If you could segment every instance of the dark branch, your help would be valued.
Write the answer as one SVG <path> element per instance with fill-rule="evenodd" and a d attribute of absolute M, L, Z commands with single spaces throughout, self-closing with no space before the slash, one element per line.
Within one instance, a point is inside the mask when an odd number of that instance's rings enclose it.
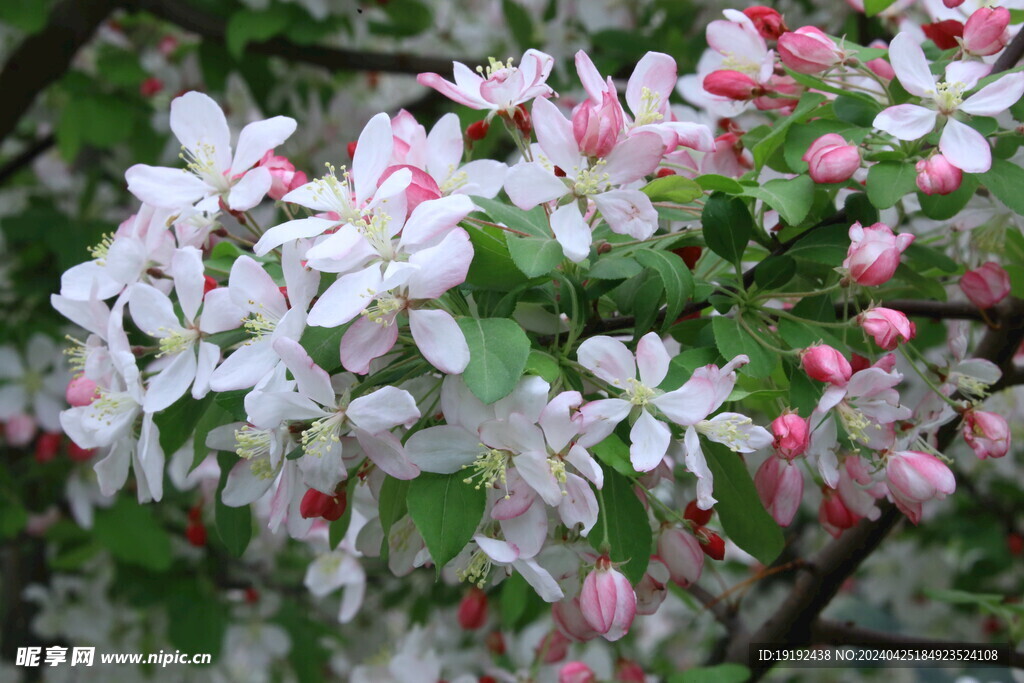
<path fill-rule="evenodd" d="M 0 110 L 0 141 L 5 140 L 32 105 L 39 93 L 58 80 L 67 70 L 75 54 L 91 37 L 101 22 L 120 5 L 120 0 L 61 0 L 51 11 L 48 23 L 43 30 L 25 39 L 11 55 L 0 72 L 0 91 L 4 97 L 4 103 Z"/>
<path fill-rule="evenodd" d="M 995 74 L 1013 68 L 1019 61 L 1024 54 L 1024 35 L 1018 33 L 1011 42 L 997 59 L 993 67 L 992 73 Z"/>
<path fill-rule="evenodd" d="M 945 645 L 954 646 L 961 644 L 945 641 L 860 628 L 850 623 L 819 619 L 811 626 L 811 644 L 842 645 L 846 644 L 869 645 L 884 647 L 917 646 L 929 646 L 940 648 Z M 1000 665 L 1024 669 L 1024 652 L 1010 649 L 1009 654 L 1009 661 L 997 663 Z"/>
<path fill-rule="evenodd" d="M 51 133 L 37 140 L 24 150 L 1 167 L 0 168 L 0 186 L 16 174 L 23 168 L 32 163 L 38 156 L 52 147 L 55 143 L 55 136 Z"/>
<path fill-rule="evenodd" d="M 314 45 L 297 45 L 280 37 L 265 41 L 246 44 L 246 51 L 310 64 L 333 70 L 359 70 L 409 74 L 428 72 L 450 73 L 453 58 L 447 58 L 399 53 L 391 54 L 333 48 Z M 208 40 L 223 42 L 226 36 L 226 23 L 218 17 L 202 11 L 193 6 L 172 0 L 127 0 L 126 4 L 132 8 L 144 11 Z M 481 63 L 481 58 L 456 59 L 471 64 Z"/>

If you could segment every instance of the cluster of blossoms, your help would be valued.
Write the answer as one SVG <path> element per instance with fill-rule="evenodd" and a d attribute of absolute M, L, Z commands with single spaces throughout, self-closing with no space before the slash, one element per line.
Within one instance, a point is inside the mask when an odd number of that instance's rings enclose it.
<path fill-rule="evenodd" d="M 698 75 L 679 78 L 673 57 L 651 51 L 638 62 L 620 101 L 619 86 L 580 51 L 574 61 L 583 97 L 571 107 L 547 83 L 555 60 L 537 51 L 476 70 L 456 63 L 453 82 L 425 73 L 418 81 L 485 116 L 465 131 L 450 113 L 428 131 L 407 112 L 374 115 L 348 150 L 352 162 L 314 178 L 274 152 L 297 130 L 285 115 L 249 123 L 234 141 L 221 107 L 203 93 L 188 92 L 171 103 L 170 127 L 183 149 L 178 167 L 132 166 L 126 186 L 142 205 L 81 264 L 66 272 L 52 306 L 89 334 L 72 349 L 74 373 L 58 423 L 80 449 L 95 449 L 97 488 L 106 497 L 124 488 L 131 472 L 139 502 L 162 500 L 167 470 L 206 480 L 224 506 L 253 509 L 271 532 L 283 531 L 318 551 L 305 584 L 319 598 L 344 588 L 338 615 L 343 623 L 357 615 L 368 584 L 360 558 L 382 556 L 397 577 L 431 563 L 444 577 L 471 583 L 458 619 L 478 621 L 483 592 L 517 574 L 548 604 L 555 624 L 543 649 L 554 653 L 571 641 L 622 639 L 638 615 L 657 612 L 672 582 L 684 587 L 699 581 L 706 557 L 722 560 L 730 522 L 712 528 L 712 508 L 792 524 L 804 499 L 805 477 L 821 490 L 818 520 L 833 536 L 878 514 L 887 498 L 917 524 L 926 502 L 953 494 L 956 482 L 938 432 L 955 419 L 978 458 L 1002 458 L 1011 447 L 1007 420 L 981 404 L 1002 370 L 989 360 L 966 358 L 966 331 L 953 330 L 948 363 L 928 361 L 914 343 L 918 327 L 897 304 L 883 305 L 919 230 L 894 212 L 847 211 L 829 225 L 826 214 L 865 195 L 883 211 L 890 168 L 899 165 L 899 192 L 948 195 L 993 164 L 988 139 L 957 116 L 991 117 L 1024 94 L 1024 74 L 1010 73 L 977 88 L 1005 40 L 988 35 L 1002 14 L 967 19 L 959 50 L 938 82 L 913 35 L 902 33 L 865 63 L 861 49 L 807 26 L 790 31 L 774 10 L 752 8 L 712 22 Z M 820 224 L 840 227 L 805 264 L 787 256 L 782 275 L 747 277 L 741 268 L 751 241 L 769 250 L 796 244 Z M 1010 277 L 998 263 L 953 263 L 963 293 L 982 315 L 1010 295 Z M 517 151 L 505 161 L 466 157 L 499 120 Z M 30 357 L 23 384 L 33 387 L 40 424 L 50 412 L 41 362 Z M 798 135 L 754 137 L 739 126 L 767 111 Z M 912 409 L 900 394 L 904 378 L 895 350 L 929 390 Z M 670 100 L 676 90 L 706 114 L 727 118 L 720 136 Z M 764 505 L 739 497 L 749 453 L 766 452 L 749 487 Z M 843 96 L 875 114 L 857 127 L 839 116 Z M 14 384 L 0 395 L 8 426 L 27 395 Z M 199 508 L 186 532 L 194 546 L 207 542 Z M 563 666 L 562 680 L 592 680 L 581 663 Z M 235 454 L 219 488 L 216 452 Z M 693 486 L 693 502 L 680 514 L 678 490 Z M 761 390 L 778 402 L 742 404 Z M 274 225 L 262 228 L 254 214 L 273 216 Z M 755 218 L 766 229 L 738 232 Z M 893 79 L 909 94 L 897 102 Z"/>

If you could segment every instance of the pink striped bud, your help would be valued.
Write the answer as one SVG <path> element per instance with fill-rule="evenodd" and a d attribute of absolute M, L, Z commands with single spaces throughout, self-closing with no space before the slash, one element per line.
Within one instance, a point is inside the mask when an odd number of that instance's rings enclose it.
<path fill-rule="evenodd" d="M 963 434 L 965 440 L 979 458 L 1001 458 L 1008 453 L 1010 445 L 1010 431 L 1006 419 L 1000 415 L 990 412 L 975 410 L 969 410 L 964 417 Z"/>
<path fill-rule="evenodd" d="M 763 6 L 753 6 L 743 10 L 743 13 L 751 20 L 761 37 L 767 40 L 776 40 L 784 33 L 788 30 L 782 17 L 775 9 Z"/>
<path fill-rule="evenodd" d="M 904 233 L 896 236 L 886 224 L 878 223 L 865 228 L 858 222 L 851 226 L 849 233 L 851 241 L 847 256 L 842 265 L 857 284 L 868 286 L 882 285 L 890 280 L 899 264 L 902 252 L 914 241 L 915 235 Z"/>
<path fill-rule="evenodd" d="M 834 385 L 845 385 L 849 380 L 852 374 L 852 367 L 845 357 L 837 350 L 828 345 L 822 344 L 806 348 L 801 355 L 802 366 L 809 377 L 816 380 L 830 383 Z"/>
<path fill-rule="evenodd" d="M 1007 44 L 1009 37 L 1007 29 L 1011 18 L 1009 10 L 1004 7 L 991 8 L 983 7 L 974 12 L 965 22 L 962 43 L 965 52 L 974 56 L 989 56 L 1001 51 Z"/>
<path fill-rule="evenodd" d="M 761 502 L 780 526 L 788 526 L 794 518 L 803 494 L 803 477 L 798 467 L 787 461 L 772 455 L 759 468 L 755 475 L 754 482 Z"/>
<path fill-rule="evenodd" d="M 272 150 L 268 150 L 256 165 L 267 168 L 273 180 L 268 195 L 275 200 L 281 200 L 288 192 L 307 183 L 307 175 L 301 171 L 296 171 L 294 166 L 286 157 L 274 155 Z"/>
<path fill-rule="evenodd" d="M 822 499 L 819 509 L 818 519 L 824 528 L 834 537 L 838 538 L 844 530 L 851 528 L 859 521 L 860 517 L 846 506 L 840 494 L 825 485 L 822 489 Z"/>
<path fill-rule="evenodd" d="M 682 586 L 686 586 L 698 581 L 701 575 L 704 563 L 704 555 L 699 542 L 694 535 L 681 529 L 669 527 L 663 530 L 658 539 L 658 555 L 665 564 L 670 573 L 670 578 L 676 583 Z"/>
<path fill-rule="evenodd" d="M 820 137 L 812 143 L 801 159 L 808 162 L 808 171 L 811 178 L 817 183 L 839 183 L 848 180 L 860 168 L 861 158 L 857 147 L 848 143 L 841 135 L 830 133 Z"/>
<path fill-rule="evenodd" d="M 959 285 L 961 289 L 970 301 L 980 308 L 985 309 L 993 307 L 1005 298 L 1010 293 L 1010 279 L 1006 271 L 998 264 L 994 262 L 987 262 L 977 269 L 966 272 L 961 278 Z"/>
<path fill-rule="evenodd" d="M 457 619 L 461 627 L 466 630 L 475 630 L 480 628 L 487 622 L 488 602 L 486 594 L 480 589 L 473 585 L 466 593 L 460 602 L 457 612 Z"/>
<path fill-rule="evenodd" d="M 928 195 L 947 195 L 957 190 L 962 183 L 963 171 L 954 166 L 941 154 L 937 154 L 929 158 L 918 161 L 915 167 L 917 172 L 916 183 L 921 192 Z"/>
<path fill-rule="evenodd" d="M 558 680 L 559 683 L 596 683 L 598 679 L 595 673 L 585 663 L 578 661 L 574 661 L 564 664 L 559 671 Z"/>
<path fill-rule="evenodd" d="M 724 69 L 714 71 L 707 75 L 703 82 L 704 89 L 710 94 L 738 101 L 744 101 L 756 98 L 764 93 L 764 88 L 748 75 L 738 71 Z"/>
<path fill-rule="evenodd" d="M 588 624 L 608 641 L 615 641 L 627 634 L 636 614 L 636 597 L 632 587 L 624 575 L 612 567 L 610 559 L 605 556 L 598 559 L 595 569 L 584 580 L 580 595 L 580 605 L 582 613 Z"/>
<path fill-rule="evenodd" d="M 803 454 L 809 445 L 810 433 L 808 421 L 802 418 L 796 413 L 786 412 L 775 419 L 771 425 L 771 430 L 774 436 L 773 445 L 779 456 L 787 460 L 791 460 Z"/>
<path fill-rule="evenodd" d="M 778 40 L 778 51 L 783 64 L 797 72 L 808 74 L 818 74 L 845 61 L 845 56 L 832 39 L 819 29 L 812 26 L 804 26 L 795 31 L 784 33 Z"/>
<path fill-rule="evenodd" d="M 942 461 L 930 454 L 917 451 L 900 451 L 889 453 L 885 466 L 886 483 L 895 503 L 915 525 L 920 521 L 922 503 L 932 499 L 941 499 L 955 491 L 956 485 L 954 475 Z"/>
<path fill-rule="evenodd" d="M 579 147 L 580 152 L 589 157 L 606 157 L 614 147 L 624 126 L 624 120 L 621 107 L 613 93 L 606 90 L 603 94 L 603 102 L 599 105 L 589 99 L 576 108 L 572 117 L 573 133 Z"/>
<path fill-rule="evenodd" d="M 857 317 L 857 321 L 865 332 L 872 337 L 877 345 L 884 350 L 894 350 L 899 343 L 910 341 L 916 335 L 916 326 L 902 312 L 882 307 L 874 307 L 862 313 Z"/>

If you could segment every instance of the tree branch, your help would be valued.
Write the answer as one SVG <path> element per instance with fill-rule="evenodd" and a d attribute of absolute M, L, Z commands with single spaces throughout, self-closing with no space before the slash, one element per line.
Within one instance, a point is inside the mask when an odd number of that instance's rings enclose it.
<path fill-rule="evenodd" d="M 47 25 L 39 32 L 26 38 L 11 55 L 0 72 L 0 90 L 4 95 L 4 105 L 0 109 L 0 141 L 4 140 L 15 128 L 19 121 L 32 105 L 39 93 L 56 81 L 66 72 L 75 54 L 91 37 L 102 21 L 121 4 L 121 0 L 63 0 L 52 8 Z"/>
<path fill-rule="evenodd" d="M 1018 33 L 1011 42 L 997 59 L 993 67 L 992 74 L 999 73 L 1014 67 L 1024 55 L 1024 35 Z"/>
<path fill-rule="evenodd" d="M 879 631 L 861 628 L 847 622 L 817 619 L 811 627 L 811 643 L 818 644 L 843 645 L 847 644 L 874 645 L 882 647 L 917 646 L 933 646 L 939 649 L 945 645 L 953 647 L 961 644 L 953 642 Z M 1009 661 L 993 663 L 998 666 L 1007 666 L 1017 668 L 1024 668 L 1024 652 L 1009 649 Z"/>
<path fill-rule="evenodd" d="M 32 143 L 20 153 L 5 164 L 0 169 L 0 186 L 20 171 L 21 169 L 30 164 L 41 154 L 51 148 L 55 143 L 55 135 L 51 133 L 39 139 Z"/>
<path fill-rule="evenodd" d="M 246 51 L 319 66 L 332 70 L 361 70 L 393 73 L 416 74 L 423 72 L 450 72 L 453 61 L 462 61 L 469 64 L 482 63 L 480 58 L 457 59 L 399 53 L 381 53 L 325 47 L 314 45 L 298 45 L 282 38 L 274 38 L 266 41 L 247 43 Z M 131 8 L 148 12 L 154 16 L 174 24 L 205 39 L 222 42 L 226 39 L 226 23 L 217 16 L 173 0 L 126 0 L 126 4 Z"/>

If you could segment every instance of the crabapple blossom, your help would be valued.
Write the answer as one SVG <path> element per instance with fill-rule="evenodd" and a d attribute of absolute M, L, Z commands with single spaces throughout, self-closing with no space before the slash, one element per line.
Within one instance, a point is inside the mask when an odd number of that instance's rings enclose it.
<path fill-rule="evenodd" d="M 798 414 L 791 412 L 785 412 L 774 420 L 769 427 L 774 435 L 773 446 L 779 456 L 790 461 L 804 453 L 809 445 L 810 435 L 808 421 L 802 418 Z"/>
<path fill-rule="evenodd" d="M 808 162 L 809 175 L 816 183 L 837 183 L 846 181 L 859 169 L 861 161 L 860 155 L 856 147 L 848 144 L 842 136 L 835 134 L 826 134 L 814 141 L 803 156 L 803 160 Z"/>
<path fill-rule="evenodd" d="M 594 570 L 587 575 L 580 593 L 580 607 L 586 622 L 608 641 L 620 640 L 629 631 L 637 610 L 637 600 L 633 588 L 625 577 L 615 568 L 607 557 L 603 556 L 598 559 Z"/>
<path fill-rule="evenodd" d="M 433 88 L 453 101 L 477 110 L 489 110 L 488 119 L 495 114 L 511 115 L 517 106 L 538 98 L 548 98 L 556 93 L 545 83 L 555 62 L 551 56 L 537 50 L 531 49 L 525 52 L 518 67 L 514 66 L 511 58 L 503 63 L 491 57 L 486 67 L 477 67 L 476 72 L 458 61 L 453 63 L 455 82 L 449 82 L 436 73 L 420 73 L 416 80 L 422 85 Z"/>
<path fill-rule="evenodd" d="M 781 526 L 789 526 L 795 516 L 802 497 L 804 484 L 802 474 L 798 466 L 788 460 L 772 455 L 759 468 L 754 479 L 755 485 L 762 503 L 775 520 Z"/>
<path fill-rule="evenodd" d="M 918 451 L 900 451 L 889 453 L 886 459 L 885 472 L 888 489 L 896 504 L 914 524 L 920 523 L 922 503 L 932 499 L 940 499 L 954 492 L 956 487 L 955 480 L 952 473 L 944 463 L 933 455 Z"/>
<path fill-rule="evenodd" d="M 1002 50 L 1008 42 L 1008 34 L 1007 29 L 1011 18 L 1010 11 L 1005 7 L 981 7 L 971 14 L 964 24 L 961 44 L 966 53 L 978 57 L 982 57 L 995 54 Z"/>
<path fill-rule="evenodd" d="M 844 385 L 848 382 L 853 372 L 849 361 L 837 350 L 825 344 L 818 344 L 804 350 L 801 355 L 802 366 L 806 373 L 813 379 L 839 386 Z"/>
<path fill-rule="evenodd" d="M 860 314 L 857 319 L 862 328 L 875 342 L 879 347 L 885 350 L 894 350 L 898 344 L 909 341 L 914 338 L 916 331 L 915 325 L 904 313 L 883 307 L 876 306 Z"/>
<path fill-rule="evenodd" d="M 960 169 L 953 165 L 941 154 L 937 154 L 928 158 L 918 161 L 915 167 L 917 171 L 916 184 L 923 193 L 929 195 L 947 195 L 957 190 L 962 183 L 963 173 Z"/>
<path fill-rule="evenodd" d="M 892 278 L 899 263 L 901 254 L 915 239 L 915 235 L 904 233 L 896 236 L 889 226 L 879 222 L 864 228 L 859 222 L 853 224 L 849 231 L 851 242 L 846 258 L 842 265 L 854 282 L 864 286 L 874 286 L 884 284 Z"/>
<path fill-rule="evenodd" d="M 1004 456 L 1009 452 L 1010 442 L 1010 433 L 1008 423 L 1004 417 L 996 413 L 971 409 L 964 415 L 963 434 L 965 440 L 979 458 L 999 458 Z"/>
<path fill-rule="evenodd" d="M 989 261 L 976 269 L 967 271 L 961 278 L 959 284 L 960 288 L 971 302 L 980 308 L 987 309 L 996 305 L 1009 295 L 1011 287 L 1009 275 L 998 263 Z"/>
<path fill-rule="evenodd" d="M 806 26 L 782 34 L 778 39 L 778 51 L 783 64 L 797 72 L 807 74 L 816 74 L 840 64 L 845 58 L 844 52 L 821 30 L 812 26 Z"/>

